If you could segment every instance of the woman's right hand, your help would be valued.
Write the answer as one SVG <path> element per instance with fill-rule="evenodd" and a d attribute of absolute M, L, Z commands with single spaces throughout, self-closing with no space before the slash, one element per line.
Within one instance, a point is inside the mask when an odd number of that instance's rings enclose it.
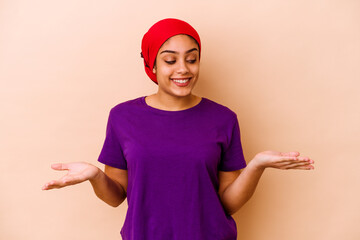
<path fill-rule="evenodd" d="M 67 170 L 68 172 L 66 175 L 61 178 L 57 180 L 53 180 L 45 184 L 42 188 L 42 190 L 48 190 L 56 188 L 60 188 L 80 183 L 89 180 L 96 178 L 96 177 L 101 170 L 97 167 L 91 164 L 84 162 L 74 162 L 72 163 L 60 163 L 52 164 L 51 167 L 55 170 Z"/>

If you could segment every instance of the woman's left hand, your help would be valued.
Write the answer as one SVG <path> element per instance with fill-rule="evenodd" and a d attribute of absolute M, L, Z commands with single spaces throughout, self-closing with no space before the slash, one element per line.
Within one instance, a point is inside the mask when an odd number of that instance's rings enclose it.
<path fill-rule="evenodd" d="M 300 152 L 285 152 L 269 151 L 265 151 L 257 154 L 251 162 L 256 168 L 260 169 L 264 169 L 268 167 L 280 169 L 293 169 L 310 170 L 314 169 L 314 161 L 307 157 L 300 157 Z"/>

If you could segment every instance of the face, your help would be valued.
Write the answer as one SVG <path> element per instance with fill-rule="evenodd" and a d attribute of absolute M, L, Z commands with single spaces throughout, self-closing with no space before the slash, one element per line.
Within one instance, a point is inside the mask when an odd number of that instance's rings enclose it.
<path fill-rule="evenodd" d="M 159 92 L 173 96 L 182 97 L 190 95 L 197 81 L 199 74 L 199 48 L 195 40 L 186 35 L 175 35 L 166 41 L 159 50 L 156 59 L 156 66 L 154 67 L 158 82 Z"/>

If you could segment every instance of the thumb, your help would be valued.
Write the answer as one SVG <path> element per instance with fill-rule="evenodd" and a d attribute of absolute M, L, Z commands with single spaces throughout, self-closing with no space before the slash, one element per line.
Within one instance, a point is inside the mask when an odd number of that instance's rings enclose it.
<path fill-rule="evenodd" d="M 68 170 L 67 164 L 59 163 L 54 163 L 56 164 L 52 164 L 51 167 L 52 169 L 57 170 Z"/>

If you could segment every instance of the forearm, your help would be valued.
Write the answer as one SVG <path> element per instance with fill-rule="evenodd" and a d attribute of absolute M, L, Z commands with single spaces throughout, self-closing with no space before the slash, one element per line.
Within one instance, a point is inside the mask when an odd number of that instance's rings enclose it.
<path fill-rule="evenodd" d="M 93 188 L 96 195 L 102 200 L 108 204 L 114 207 L 116 207 L 120 205 L 126 198 L 126 193 L 122 185 L 119 183 L 113 180 L 104 173 L 103 171 L 99 169 L 99 171 L 97 175 L 92 179 L 90 179 L 90 182 Z"/>
<path fill-rule="evenodd" d="M 260 168 L 256 166 L 251 160 L 246 168 L 242 172 L 235 180 L 235 181 L 228 186 L 220 197 L 224 208 L 228 214 L 232 215 L 237 211 L 250 199 L 254 192 L 265 168 Z"/>

